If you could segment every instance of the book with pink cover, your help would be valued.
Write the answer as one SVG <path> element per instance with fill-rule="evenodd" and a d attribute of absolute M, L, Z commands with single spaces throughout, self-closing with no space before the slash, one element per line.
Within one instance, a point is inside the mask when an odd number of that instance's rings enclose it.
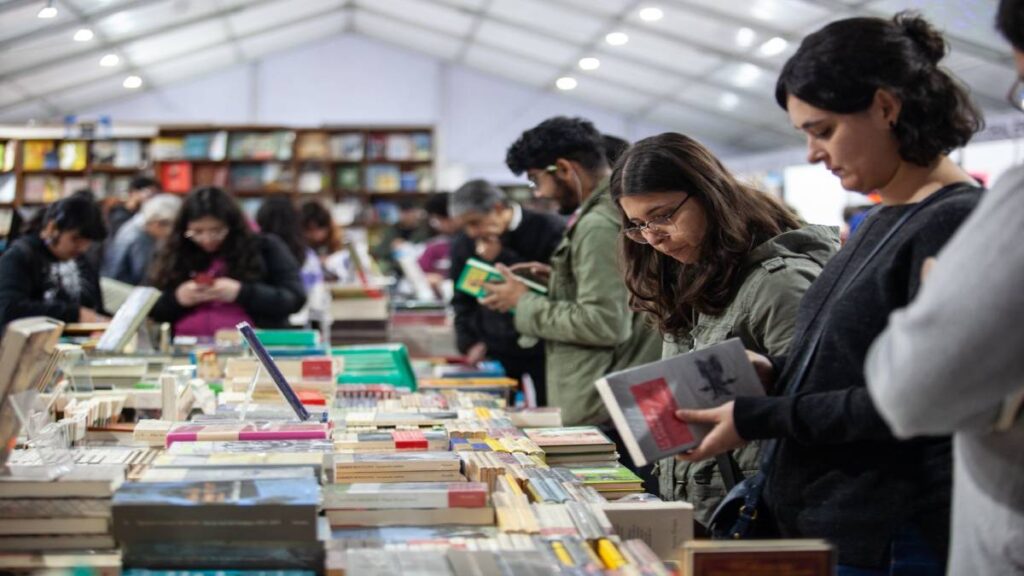
<path fill-rule="evenodd" d="M 216 441 L 258 441 L 281 440 L 325 440 L 331 437 L 330 424 L 311 422 L 235 422 L 233 423 L 199 424 L 185 424 L 174 427 L 167 435 L 166 443 L 168 447 L 177 442 Z"/>

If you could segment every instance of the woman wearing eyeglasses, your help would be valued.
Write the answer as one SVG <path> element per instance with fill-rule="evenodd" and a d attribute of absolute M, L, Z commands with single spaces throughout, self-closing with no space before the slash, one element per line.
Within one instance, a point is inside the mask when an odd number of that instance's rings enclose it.
<path fill-rule="evenodd" d="M 247 321 L 259 327 L 286 327 L 289 315 L 301 309 L 306 299 L 298 264 L 283 243 L 273 235 L 254 235 L 236 202 L 220 188 L 199 188 L 187 196 L 174 224 L 174 231 L 156 260 L 152 285 L 164 291 L 150 315 L 154 320 L 173 322 L 175 335 L 212 337 L 218 329 L 233 328 L 238 322 Z"/>
<path fill-rule="evenodd" d="M 739 337 L 748 349 L 771 355 L 783 354 L 789 346 L 799 300 L 838 246 L 838 231 L 824 226 L 803 226 L 792 212 L 768 195 L 738 182 L 706 147 L 682 134 L 666 133 L 636 142 L 616 165 L 611 178 L 611 192 L 622 213 L 624 266 L 632 306 L 648 313 L 664 335 L 663 358 Z M 736 464 L 745 475 L 757 471 L 757 446 L 752 444 L 734 453 L 734 463 L 720 458 L 728 483 L 714 459 L 693 463 L 675 463 L 671 458 L 658 463 L 658 477 L 662 498 L 694 503 L 697 520 L 705 526 L 733 480 Z"/>

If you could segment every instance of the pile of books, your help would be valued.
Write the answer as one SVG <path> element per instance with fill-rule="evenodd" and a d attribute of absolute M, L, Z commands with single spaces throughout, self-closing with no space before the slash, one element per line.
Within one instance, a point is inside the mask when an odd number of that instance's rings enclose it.
<path fill-rule="evenodd" d="M 494 509 L 491 505 L 488 489 L 486 484 L 471 482 L 400 482 L 396 483 L 359 483 L 327 485 L 324 489 L 324 506 L 325 514 L 332 526 L 434 525 L 441 524 L 470 525 L 490 525 L 494 523 Z"/>
<path fill-rule="evenodd" d="M 608 500 L 615 500 L 631 494 L 639 494 L 644 492 L 642 479 L 631 470 L 618 464 L 608 466 L 594 467 L 588 467 L 568 466 L 569 470 L 586 486 L 590 486 Z"/>
<path fill-rule="evenodd" d="M 334 455 L 334 481 L 340 483 L 364 482 L 369 483 L 424 482 L 463 482 L 467 478 L 461 474 L 462 461 L 456 453 L 445 451 L 429 452 L 364 453 L 340 454 Z"/>
<path fill-rule="evenodd" d="M 614 443 L 597 427 L 589 426 L 580 426 L 576 427 L 550 428 L 529 428 L 525 430 L 526 435 L 545 451 L 547 464 L 554 466 L 571 464 L 598 466 L 616 463 L 619 457 Z"/>

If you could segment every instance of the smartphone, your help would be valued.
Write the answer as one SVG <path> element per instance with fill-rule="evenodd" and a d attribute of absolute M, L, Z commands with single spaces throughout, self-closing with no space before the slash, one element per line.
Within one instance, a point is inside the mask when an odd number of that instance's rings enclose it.
<path fill-rule="evenodd" d="M 214 282 L 214 276 L 205 272 L 197 273 L 192 276 L 193 281 L 202 286 L 211 286 Z"/>

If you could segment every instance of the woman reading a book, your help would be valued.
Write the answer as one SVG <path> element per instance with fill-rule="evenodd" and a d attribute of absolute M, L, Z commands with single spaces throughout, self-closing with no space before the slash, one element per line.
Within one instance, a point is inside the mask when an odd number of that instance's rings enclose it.
<path fill-rule="evenodd" d="M 666 133 L 636 142 L 616 165 L 611 178 L 611 192 L 623 215 L 622 249 L 632 306 L 648 313 L 665 338 L 663 357 L 673 356 L 738 337 L 748 349 L 771 355 L 784 354 L 790 345 L 799 300 L 838 247 L 838 232 L 825 226 L 803 226 L 792 212 L 768 195 L 738 182 L 709 150 L 691 138 L 675 133 Z M 757 470 L 758 450 L 753 443 L 726 457 L 690 463 L 666 459 L 658 463 L 659 491 L 665 500 L 686 500 L 695 506 L 695 518 L 704 526 L 732 483 Z"/>
<path fill-rule="evenodd" d="M 940 250 L 979 200 L 979 187 L 946 153 L 967 143 L 982 121 L 963 88 L 938 65 L 947 50 L 942 36 L 920 17 L 900 13 L 894 19 L 854 18 L 834 22 L 807 37 L 784 67 L 776 86 L 776 99 L 796 128 L 806 134 L 809 162 L 826 164 L 848 191 L 880 193 L 882 204 L 824 269 L 800 304 L 793 343 L 782 357 L 751 356 L 771 396 L 740 398 L 713 409 L 677 413 L 685 421 L 711 425 L 711 431 L 697 448 L 679 458 L 697 462 L 755 440 L 774 440 L 761 446 L 772 456 L 761 464 L 766 473 L 758 520 L 788 538 L 825 538 L 837 545 L 841 575 L 943 574 L 949 535 L 951 491 L 951 449 L 946 436 L 898 441 L 877 411 L 866 389 L 863 365 L 870 345 L 887 324 L 890 313 L 912 301 L 921 285 L 922 264 Z"/>
<path fill-rule="evenodd" d="M 102 241 L 107 235 L 101 212 L 91 195 L 76 194 L 49 205 L 38 222 L 39 229 L 20 238 L 0 258 L 0 335 L 9 322 L 19 318 L 41 315 L 68 322 L 94 322 L 106 320 L 99 312 L 102 308 L 101 296 L 97 275 L 90 270 L 86 274 L 75 262 L 87 252 L 94 242 Z"/>
<path fill-rule="evenodd" d="M 173 233 L 157 259 L 153 273 L 153 285 L 164 292 L 149 315 L 155 320 L 173 322 L 175 335 L 211 337 L 220 329 L 233 329 L 238 322 L 247 321 L 256 326 L 270 328 L 286 327 L 288 316 L 302 308 L 306 298 L 297 263 L 284 244 L 275 236 L 254 234 L 236 202 L 220 188 L 198 188 L 187 196 L 176 220 Z"/>

